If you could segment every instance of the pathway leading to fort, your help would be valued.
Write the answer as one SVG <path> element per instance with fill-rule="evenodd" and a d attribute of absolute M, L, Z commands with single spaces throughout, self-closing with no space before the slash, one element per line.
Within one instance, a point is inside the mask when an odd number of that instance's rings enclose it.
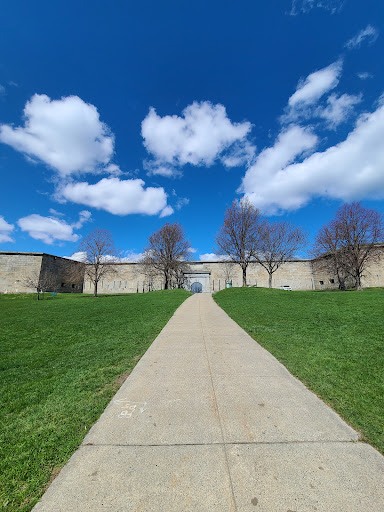
<path fill-rule="evenodd" d="M 378 512 L 384 510 L 384 458 L 370 446 L 358 441 L 358 434 L 297 380 L 275 359 L 252 339 L 215 304 L 210 294 L 195 294 L 183 303 L 132 372 L 98 421 L 34 510 L 41 512 L 126 512 L 238 511 L 287 512 Z"/>

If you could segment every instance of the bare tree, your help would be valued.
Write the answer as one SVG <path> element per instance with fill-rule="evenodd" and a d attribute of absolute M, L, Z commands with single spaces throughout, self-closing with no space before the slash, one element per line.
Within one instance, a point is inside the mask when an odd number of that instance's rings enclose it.
<path fill-rule="evenodd" d="M 46 273 L 42 274 L 39 270 L 34 270 L 29 273 L 22 281 L 22 283 L 25 287 L 35 289 L 37 296 L 37 300 L 40 300 L 42 294 L 42 298 L 44 298 L 44 292 L 53 292 L 57 291 L 57 280 L 55 275 L 51 273 Z"/>
<path fill-rule="evenodd" d="M 227 208 L 224 218 L 224 222 L 216 236 L 216 243 L 218 248 L 218 252 L 228 256 L 230 260 L 240 265 L 242 269 L 243 282 L 242 286 L 246 286 L 246 274 L 249 263 L 254 260 L 256 256 L 259 233 L 258 233 L 261 215 L 258 209 L 246 198 L 243 198 L 239 201 L 233 201 L 232 205 Z"/>
<path fill-rule="evenodd" d="M 146 274 L 150 272 L 160 275 L 164 278 L 164 288 L 169 289 L 174 285 L 181 286 L 181 280 L 186 267 L 186 261 L 190 254 L 191 245 L 185 236 L 182 226 L 176 222 L 172 224 L 167 223 L 161 228 L 150 236 L 148 241 L 148 245 L 145 250 L 145 254 L 141 262 L 144 268 L 147 268 Z"/>
<path fill-rule="evenodd" d="M 346 290 L 346 281 L 348 277 L 343 260 L 343 248 L 341 242 L 341 238 L 339 234 L 339 227 L 335 220 L 333 220 L 321 228 L 318 233 L 315 240 L 315 244 L 312 252 L 315 259 L 313 262 L 317 269 L 321 271 L 326 272 L 332 276 L 336 276 L 339 288 L 342 292 Z"/>
<path fill-rule="evenodd" d="M 227 282 L 231 281 L 234 273 L 235 268 L 235 264 L 233 261 L 229 260 L 224 260 L 220 265 L 220 273 L 219 271 L 220 276 L 222 276 L 225 281 L 226 282 Z"/>
<path fill-rule="evenodd" d="M 90 279 L 94 286 L 94 297 L 98 297 L 98 284 L 102 278 L 118 273 L 113 264 L 119 261 L 119 255 L 114 245 L 111 233 L 109 231 L 97 228 L 86 236 L 81 242 L 78 250 L 83 253 L 82 263 L 85 263 L 85 274 Z"/>
<path fill-rule="evenodd" d="M 306 235 L 301 228 L 294 226 L 287 222 L 277 222 L 271 223 L 265 220 L 260 224 L 259 231 L 259 239 L 256 256 L 257 262 L 267 270 L 269 277 L 268 285 L 270 289 L 272 286 L 272 276 L 278 269 L 283 264 L 294 257 L 298 250 L 303 248 L 307 240 Z"/>
<path fill-rule="evenodd" d="M 366 208 L 357 202 L 341 205 L 337 211 L 333 220 L 321 229 L 317 237 L 315 247 L 324 248 L 326 253 L 324 257 L 328 257 L 332 263 L 339 280 L 341 274 L 341 284 L 347 275 L 354 281 L 357 291 L 362 289 L 361 281 L 367 270 L 368 265 L 379 260 L 381 256 L 381 252 L 376 245 L 384 239 L 384 222 L 383 215 L 375 210 Z"/>

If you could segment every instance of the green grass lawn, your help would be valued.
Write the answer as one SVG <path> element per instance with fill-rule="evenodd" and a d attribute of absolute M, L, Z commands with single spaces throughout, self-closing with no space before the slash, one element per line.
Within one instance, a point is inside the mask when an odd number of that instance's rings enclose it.
<path fill-rule="evenodd" d="M 52 476 L 64 465 L 108 403 L 118 388 L 179 305 L 190 295 L 184 289 L 129 295 L 103 296 L 97 299 L 84 295 L 61 295 L 40 301 L 31 295 L 0 295 L 0 394 L 1 398 L 0 427 L 0 510 L 15 511 L 29 511 L 37 501 Z"/>
<path fill-rule="evenodd" d="M 357 292 L 295 292 L 257 288 L 233 288 L 216 293 L 214 297 L 217 303 L 242 327 L 256 340 L 278 359 L 295 375 L 354 427 L 362 433 L 367 441 L 384 453 L 384 290 L 374 289 Z"/>

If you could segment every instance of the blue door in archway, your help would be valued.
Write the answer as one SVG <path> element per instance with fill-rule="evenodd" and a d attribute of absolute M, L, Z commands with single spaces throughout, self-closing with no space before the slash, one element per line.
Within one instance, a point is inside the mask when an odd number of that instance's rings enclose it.
<path fill-rule="evenodd" d="M 191 289 L 192 293 L 202 293 L 202 284 L 198 282 L 196 282 L 192 284 Z"/>

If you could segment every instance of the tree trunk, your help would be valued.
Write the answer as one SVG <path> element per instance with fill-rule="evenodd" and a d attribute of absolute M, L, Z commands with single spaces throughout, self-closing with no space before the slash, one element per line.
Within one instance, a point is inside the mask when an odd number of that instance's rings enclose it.
<path fill-rule="evenodd" d="M 362 289 L 361 278 L 359 274 L 357 277 L 356 275 L 356 290 L 358 291 L 362 291 Z"/>
<path fill-rule="evenodd" d="M 242 267 L 242 271 L 243 281 L 242 286 L 245 287 L 247 286 L 246 277 L 246 270 L 247 270 L 246 266 L 244 266 Z"/>
<path fill-rule="evenodd" d="M 269 288 L 272 288 L 272 273 L 269 273 L 269 281 L 268 279 Z"/>
<path fill-rule="evenodd" d="M 98 294 L 98 283 L 96 280 L 94 283 L 94 297 L 97 297 L 98 296 L 97 292 Z"/>

